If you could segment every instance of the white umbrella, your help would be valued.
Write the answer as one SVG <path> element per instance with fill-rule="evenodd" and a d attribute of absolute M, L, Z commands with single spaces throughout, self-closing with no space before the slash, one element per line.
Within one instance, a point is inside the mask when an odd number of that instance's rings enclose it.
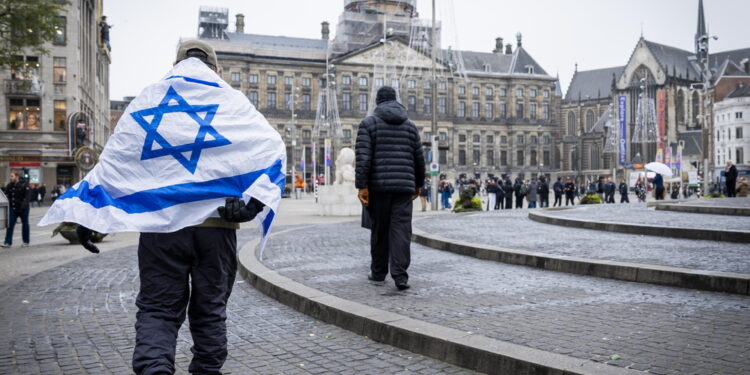
<path fill-rule="evenodd" d="M 673 175 L 672 171 L 670 167 L 662 163 L 658 162 L 652 162 L 645 165 L 645 169 L 649 170 L 667 177 L 671 177 Z"/>

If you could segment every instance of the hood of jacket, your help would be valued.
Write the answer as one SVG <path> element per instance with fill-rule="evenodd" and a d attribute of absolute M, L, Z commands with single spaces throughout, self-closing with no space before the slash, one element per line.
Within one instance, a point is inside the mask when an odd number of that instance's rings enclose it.
<path fill-rule="evenodd" d="M 408 119 L 407 114 L 405 107 L 396 101 L 387 101 L 378 105 L 374 110 L 373 114 L 384 121 L 389 124 L 396 125 L 401 125 Z"/>

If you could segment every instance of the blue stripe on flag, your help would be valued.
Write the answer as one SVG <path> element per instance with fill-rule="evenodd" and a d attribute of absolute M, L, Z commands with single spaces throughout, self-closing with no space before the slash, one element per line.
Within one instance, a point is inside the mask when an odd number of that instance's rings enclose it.
<path fill-rule="evenodd" d="M 181 78 L 188 82 L 201 84 L 214 87 L 219 87 L 221 86 L 217 83 L 193 78 L 184 76 L 174 75 L 176 76 L 171 76 L 166 78 L 165 80 L 173 79 L 177 78 Z"/>
<path fill-rule="evenodd" d="M 271 224 L 273 221 L 275 214 L 274 210 L 269 210 L 269 211 L 262 223 L 263 227 L 263 236 L 267 235 L 270 229 Z"/>
<path fill-rule="evenodd" d="M 82 201 L 90 204 L 97 209 L 109 206 L 118 208 L 130 214 L 150 212 L 160 210 L 180 204 L 217 198 L 238 197 L 262 175 L 267 175 L 271 181 L 283 191 L 285 176 L 282 170 L 282 160 L 277 160 L 273 165 L 265 169 L 255 171 L 240 175 L 216 179 L 209 181 L 179 184 L 141 191 L 118 198 L 114 198 L 100 186 L 90 188 L 87 180 L 82 181 L 78 188 L 72 188 L 57 199 L 66 199 L 77 197 Z M 264 220 L 264 228 L 266 224 Z"/>

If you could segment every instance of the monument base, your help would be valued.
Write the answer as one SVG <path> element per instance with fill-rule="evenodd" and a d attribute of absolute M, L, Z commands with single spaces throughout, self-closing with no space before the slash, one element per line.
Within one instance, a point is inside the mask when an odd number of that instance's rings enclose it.
<path fill-rule="evenodd" d="M 351 183 L 338 184 L 325 186 L 319 186 L 318 191 L 318 198 L 319 214 L 322 216 L 360 216 L 362 211 L 362 206 L 357 196 L 357 190 L 352 182 Z"/>

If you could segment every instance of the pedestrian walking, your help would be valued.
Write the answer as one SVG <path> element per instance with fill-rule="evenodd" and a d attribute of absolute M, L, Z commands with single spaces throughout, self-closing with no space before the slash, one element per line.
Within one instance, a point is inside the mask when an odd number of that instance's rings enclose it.
<path fill-rule="evenodd" d="M 405 107 L 396 101 L 396 91 L 387 85 L 377 90 L 375 111 L 360 123 L 356 143 L 356 186 L 359 190 L 359 198 L 364 205 L 369 207 L 372 223 L 370 246 L 371 250 L 371 268 L 368 278 L 374 281 L 383 281 L 390 270 L 390 274 L 399 290 L 409 289 L 407 269 L 410 263 L 410 253 L 412 210 L 412 200 L 419 195 L 421 183 L 425 180 L 425 164 L 419 132 L 413 122 L 408 119 Z"/>
<path fill-rule="evenodd" d="M 496 199 L 495 210 L 502 209 L 504 209 L 505 195 L 506 194 L 503 186 L 503 182 L 502 179 L 497 179 L 495 180 L 496 190 Z"/>
<path fill-rule="evenodd" d="M 663 178 L 661 174 L 657 173 L 654 178 L 653 182 L 655 190 L 655 199 L 658 200 L 663 200 L 664 198 L 664 182 Z"/>
<path fill-rule="evenodd" d="M 571 205 L 575 205 L 575 199 L 576 187 L 574 183 L 570 177 L 567 179 L 563 189 L 566 197 L 566 201 L 565 204 L 566 206 Z"/>
<path fill-rule="evenodd" d="M 43 184 L 38 188 L 40 200 L 39 198 L 40 204 L 43 204 L 46 193 L 46 186 L 47 185 Z"/>
<path fill-rule="evenodd" d="M 527 199 L 529 203 L 528 204 L 528 208 L 536 208 L 537 206 L 538 192 L 538 184 L 537 184 L 535 179 L 532 179 L 528 186 Z"/>
<path fill-rule="evenodd" d="M 547 182 L 545 177 L 540 177 L 540 182 L 538 187 L 538 191 L 540 206 L 542 208 L 549 207 L 549 186 Z"/>
<path fill-rule="evenodd" d="M 605 187 L 605 191 L 606 203 L 610 204 L 614 204 L 615 202 L 615 194 L 616 188 L 615 184 L 609 176 L 606 180 Z"/>
<path fill-rule="evenodd" d="M 626 184 L 624 179 L 621 179 L 621 181 L 618 187 L 619 192 L 621 196 L 620 203 L 629 203 L 629 199 L 628 194 L 629 192 L 628 185 Z"/>
<path fill-rule="evenodd" d="M 22 247 L 27 247 L 30 243 L 30 238 L 29 215 L 31 196 L 31 189 L 25 180 L 21 178 L 17 172 L 10 172 L 10 181 L 6 186 L 4 191 L 9 203 L 8 222 L 8 226 L 6 232 L 5 240 L 2 246 L 4 248 L 8 248 L 12 246 L 13 234 L 15 226 L 19 218 L 21 219 L 22 229 Z"/>
<path fill-rule="evenodd" d="M 452 184 L 447 180 L 443 180 L 440 187 L 441 191 L 440 192 L 442 200 L 443 209 L 452 209 L 452 196 L 454 192 L 454 188 Z"/>
<path fill-rule="evenodd" d="M 727 197 L 736 197 L 736 187 L 738 172 L 736 167 L 731 160 L 728 160 L 726 164 L 725 175 L 727 190 Z"/>
<path fill-rule="evenodd" d="M 634 189 L 637 198 L 639 203 L 641 202 L 645 202 L 646 200 L 646 188 L 644 182 L 644 180 L 639 176 L 636 182 Z"/>
<path fill-rule="evenodd" d="M 422 211 L 425 212 L 427 208 L 429 199 L 428 199 L 431 187 L 429 178 L 425 178 L 419 195 L 420 196 L 421 208 Z"/>
<path fill-rule="evenodd" d="M 560 177 L 558 177 L 556 182 L 553 185 L 553 190 L 555 198 L 555 200 L 553 204 L 553 208 L 554 207 L 562 206 L 563 184 Z"/>
<path fill-rule="evenodd" d="M 295 199 L 300 199 L 305 185 L 304 179 L 299 175 L 297 175 L 296 178 L 294 185 L 295 191 Z"/>
<path fill-rule="evenodd" d="M 527 187 L 521 179 L 517 178 L 515 183 L 513 187 L 515 195 L 516 200 L 515 207 L 517 209 L 523 208 L 523 200 L 527 193 Z"/>
<path fill-rule="evenodd" d="M 489 178 L 486 183 L 486 189 L 488 200 L 487 211 L 491 211 L 496 209 L 497 195 L 498 187 L 493 178 Z"/>

